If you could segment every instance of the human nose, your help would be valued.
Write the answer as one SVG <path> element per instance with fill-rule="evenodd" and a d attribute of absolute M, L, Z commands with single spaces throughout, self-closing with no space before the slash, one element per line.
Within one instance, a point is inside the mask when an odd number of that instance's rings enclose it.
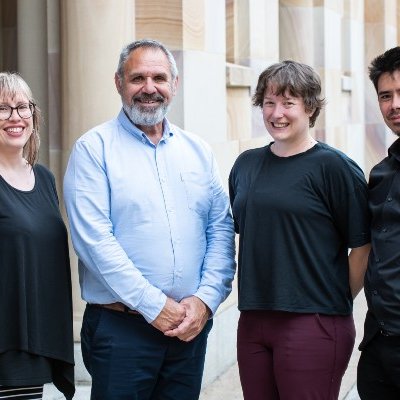
<path fill-rule="evenodd" d="M 146 93 L 154 93 L 157 91 L 154 84 L 153 80 L 149 77 L 147 77 L 144 83 L 142 90 Z"/>
<path fill-rule="evenodd" d="M 11 108 L 10 115 L 8 119 L 9 120 L 20 120 L 21 118 L 18 112 L 18 108 L 16 107 L 9 107 Z"/>
<path fill-rule="evenodd" d="M 283 107 L 279 104 L 275 104 L 275 105 L 272 111 L 272 117 L 276 118 L 280 118 L 283 117 Z"/>
<path fill-rule="evenodd" d="M 396 110 L 400 109 L 400 93 L 396 93 L 393 98 L 392 107 L 392 109 L 398 109 Z"/>

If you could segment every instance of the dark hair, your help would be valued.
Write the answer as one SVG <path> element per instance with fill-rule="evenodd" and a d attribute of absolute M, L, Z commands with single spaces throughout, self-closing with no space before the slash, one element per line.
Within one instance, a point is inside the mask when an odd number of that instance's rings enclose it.
<path fill-rule="evenodd" d="M 321 82 L 319 76 L 310 66 L 286 59 L 285 61 L 271 65 L 260 74 L 255 92 L 253 98 L 253 105 L 262 107 L 265 94 L 265 92 L 269 87 L 273 86 L 275 95 L 284 95 L 287 91 L 291 96 L 303 98 L 306 112 L 313 112 L 309 122 L 309 126 L 313 127 L 318 116 L 325 102 L 320 96 L 321 92 Z"/>
<path fill-rule="evenodd" d="M 381 75 L 385 73 L 393 74 L 393 72 L 400 69 L 400 47 L 398 46 L 386 51 L 382 54 L 376 57 L 371 63 L 369 67 L 369 77 L 375 88 L 378 92 L 378 82 Z"/>
<path fill-rule="evenodd" d="M 149 39 L 142 39 L 133 42 L 127 45 L 123 48 L 121 52 L 117 69 L 116 73 L 121 80 L 124 74 L 124 65 L 131 52 L 139 48 L 148 48 L 161 50 L 165 54 L 167 58 L 169 63 L 171 76 L 173 82 L 178 75 L 178 71 L 177 67 L 176 62 L 172 54 L 162 43 L 155 40 Z"/>
<path fill-rule="evenodd" d="M 33 130 L 28 140 L 23 149 L 23 155 L 31 166 L 37 161 L 40 141 L 39 136 L 39 130 L 41 118 L 41 110 L 36 105 L 31 90 L 28 85 L 18 73 L 12 72 L 0 72 L 0 98 L 3 99 L 9 98 L 13 99 L 19 95 L 24 95 L 33 107 L 33 113 L 32 117 L 33 123 Z"/>

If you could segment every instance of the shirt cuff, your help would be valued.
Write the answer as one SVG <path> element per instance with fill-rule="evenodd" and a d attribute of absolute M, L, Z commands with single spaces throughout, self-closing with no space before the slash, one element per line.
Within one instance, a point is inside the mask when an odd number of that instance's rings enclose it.
<path fill-rule="evenodd" d="M 221 302 L 215 300 L 215 296 L 213 296 L 200 288 L 199 289 L 194 295 L 195 296 L 202 300 L 209 309 L 211 313 L 209 317 L 210 319 L 214 316 L 217 309 Z"/>
<path fill-rule="evenodd" d="M 157 317 L 165 306 L 167 300 L 167 296 L 162 292 L 155 288 L 151 288 L 154 290 L 149 290 L 143 297 L 139 304 L 136 308 L 138 312 L 143 315 L 145 319 L 148 323 L 152 323 Z"/>

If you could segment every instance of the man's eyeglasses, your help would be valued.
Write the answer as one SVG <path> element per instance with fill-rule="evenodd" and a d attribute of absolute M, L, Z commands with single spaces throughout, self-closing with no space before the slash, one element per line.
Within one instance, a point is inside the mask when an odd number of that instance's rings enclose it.
<path fill-rule="evenodd" d="M 16 110 L 18 114 L 22 119 L 26 119 L 30 118 L 33 114 L 35 105 L 31 102 L 26 104 L 21 104 L 16 107 L 12 107 L 8 105 L 2 104 L 0 106 L 0 120 L 7 120 L 11 117 L 14 110 Z"/>

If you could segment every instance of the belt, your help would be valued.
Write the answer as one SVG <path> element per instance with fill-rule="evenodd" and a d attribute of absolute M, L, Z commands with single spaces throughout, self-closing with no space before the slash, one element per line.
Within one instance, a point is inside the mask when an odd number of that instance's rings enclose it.
<path fill-rule="evenodd" d="M 138 311 L 130 309 L 130 308 L 119 302 L 114 302 L 116 303 L 106 304 L 92 304 L 91 302 L 90 306 L 92 306 L 104 308 L 115 311 L 127 313 L 129 314 L 140 315 L 140 314 Z"/>

